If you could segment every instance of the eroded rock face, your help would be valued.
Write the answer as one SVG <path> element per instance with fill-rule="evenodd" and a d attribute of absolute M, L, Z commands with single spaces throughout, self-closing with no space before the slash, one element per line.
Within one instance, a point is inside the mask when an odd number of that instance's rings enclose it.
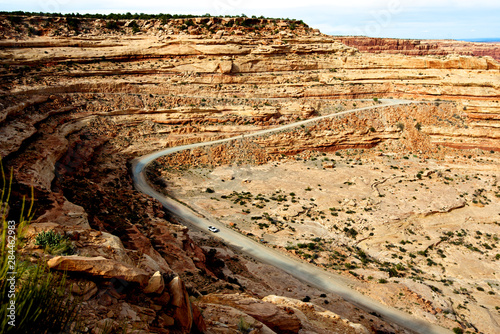
<path fill-rule="evenodd" d="M 138 229 L 135 225 L 129 228 L 128 235 L 131 241 L 129 241 L 133 246 L 133 248 L 144 254 L 141 263 L 144 269 L 152 271 L 160 271 L 166 274 L 170 274 L 174 273 L 166 261 L 151 244 L 151 240 L 144 236 Z"/>
<path fill-rule="evenodd" d="M 487 43 L 467 42 L 451 40 L 411 40 L 383 38 L 357 37 L 337 37 L 338 40 L 345 44 L 358 49 L 363 52 L 374 53 L 390 53 L 410 55 L 442 55 L 455 54 L 475 56 L 488 56 L 500 61 L 500 43 Z"/>
<path fill-rule="evenodd" d="M 89 230 L 90 226 L 88 222 L 88 215 L 83 208 L 72 203 L 64 199 L 62 204 L 55 202 L 56 207 L 49 211 L 48 211 L 37 219 L 33 224 L 41 224 L 49 222 L 53 224 L 57 224 L 61 226 L 69 227 L 73 230 Z"/>

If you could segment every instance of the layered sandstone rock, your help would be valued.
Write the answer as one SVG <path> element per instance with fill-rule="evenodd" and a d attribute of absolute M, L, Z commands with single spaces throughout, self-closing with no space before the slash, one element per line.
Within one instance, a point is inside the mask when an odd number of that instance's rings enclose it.
<path fill-rule="evenodd" d="M 134 267 L 125 265 L 122 263 L 100 257 L 63 256 L 58 256 L 48 261 L 48 266 L 52 269 L 54 269 L 82 274 L 88 274 L 94 276 L 106 278 L 115 278 L 124 280 L 128 282 L 138 283 L 145 287 L 149 279 L 147 273 Z"/>
<path fill-rule="evenodd" d="M 418 55 L 444 55 L 455 54 L 473 56 L 488 56 L 500 61 L 500 42 L 490 43 L 468 42 L 452 40 L 428 40 L 377 38 L 364 37 L 360 36 L 358 37 L 337 37 L 338 40 L 347 45 L 354 47 L 363 52 L 374 53 L 380 53 L 401 54 L 417 56 Z"/>

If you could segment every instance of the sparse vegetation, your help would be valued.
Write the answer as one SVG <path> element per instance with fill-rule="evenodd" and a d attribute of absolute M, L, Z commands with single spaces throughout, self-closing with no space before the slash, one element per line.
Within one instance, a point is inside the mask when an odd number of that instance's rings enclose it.
<path fill-rule="evenodd" d="M 41 246 L 49 253 L 55 255 L 70 255 L 74 253 L 74 249 L 72 244 L 70 240 L 66 237 L 54 231 L 50 230 L 51 231 L 41 232 L 35 237 L 35 245 Z"/>

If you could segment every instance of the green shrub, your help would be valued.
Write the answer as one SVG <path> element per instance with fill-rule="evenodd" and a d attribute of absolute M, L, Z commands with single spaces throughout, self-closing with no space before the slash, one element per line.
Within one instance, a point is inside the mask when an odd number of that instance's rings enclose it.
<path fill-rule="evenodd" d="M 253 329 L 251 325 L 242 317 L 240 317 L 240 319 L 238 323 L 238 329 L 240 333 L 248 333 Z"/>
<path fill-rule="evenodd" d="M 117 21 L 111 20 L 106 22 L 106 28 L 109 29 L 118 29 L 118 25 Z"/>
<path fill-rule="evenodd" d="M 2 261 L 0 288 L 2 303 L 0 310 L 0 314 L 2 321 L 0 327 L 1 333 L 53 333 L 68 332 L 70 326 L 76 319 L 78 309 L 76 300 L 70 301 L 65 291 L 66 282 L 64 277 L 61 279 L 50 273 L 47 269 L 45 263 L 40 263 L 36 265 L 26 262 L 19 263 L 16 268 L 17 275 L 16 280 L 15 307 L 15 327 L 9 324 L 10 319 L 6 316 L 11 313 L 8 308 L 10 300 L 8 299 L 10 288 L 8 271 L 8 267 L 5 262 L 6 257 L 2 255 Z"/>
<path fill-rule="evenodd" d="M 51 230 L 46 232 L 40 232 L 35 238 L 35 245 L 44 247 L 47 252 L 54 255 L 69 255 L 74 254 L 74 249 L 72 244 L 70 240 L 66 237 L 62 235 Z"/>

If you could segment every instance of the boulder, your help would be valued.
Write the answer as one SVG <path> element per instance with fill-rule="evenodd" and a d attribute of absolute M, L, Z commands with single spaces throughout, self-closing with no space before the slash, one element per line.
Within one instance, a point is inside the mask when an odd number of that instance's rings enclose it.
<path fill-rule="evenodd" d="M 214 304 L 201 304 L 203 311 L 203 316 L 206 322 L 210 324 L 210 330 L 216 333 L 238 333 L 245 332 L 267 334 L 275 334 L 276 332 L 272 330 L 267 326 L 244 312 L 232 307 L 226 305 Z"/>
<path fill-rule="evenodd" d="M 177 324 L 182 330 L 186 332 L 190 332 L 192 327 L 193 321 L 193 314 L 190 301 L 189 296 L 185 288 L 183 281 L 177 276 L 169 283 L 168 288 L 171 296 L 170 305 L 175 306 L 175 310 L 173 316 Z"/>
<path fill-rule="evenodd" d="M 143 329 L 147 329 L 150 324 L 156 319 L 156 312 L 151 309 L 123 302 L 120 306 L 121 306 L 120 312 L 118 314 L 122 321 L 124 320 L 128 322 L 135 322 L 134 327 Z"/>
<path fill-rule="evenodd" d="M 230 73 L 233 67 L 233 65 L 232 61 L 223 61 L 219 63 L 218 67 L 218 71 L 224 74 Z"/>
<path fill-rule="evenodd" d="M 98 321 L 97 322 L 92 330 L 92 333 L 95 334 L 104 333 L 109 331 L 113 332 L 116 328 L 117 324 L 114 320 L 109 318 L 105 318 Z"/>
<path fill-rule="evenodd" d="M 114 278 L 121 279 L 125 281 L 138 283 L 142 286 L 146 286 L 148 282 L 149 278 L 148 274 L 143 270 L 112 260 L 100 256 L 96 257 L 86 257 L 74 255 L 72 256 L 58 256 L 51 259 L 47 263 L 50 269 L 62 270 L 70 272 L 87 274 L 93 276 L 105 278 Z"/>
<path fill-rule="evenodd" d="M 273 304 L 246 295 L 238 294 L 212 294 L 203 297 L 201 301 L 204 303 L 220 304 L 230 306 L 239 310 L 245 313 L 261 322 L 277 333 L 298 333 L 302 327 L 300 319 L 294 314 L 290 314 Z"/>
<path fill-rule="evenodd" d="M 153 275 L 149 280 L 147 287 L 144 290 L 145 293 L 150 294 L 161 294 L 163 291 L 165 286 L 163 278 L 160 272 L 158 271 L 153 274 Z"/>
<path fill-rule="evenodd" d="M 134 321 L 132 322 L 138 321 L 140 320 L 138 316 L 136 311 L 131 307 L 131 305 L 125 302 L 121 304 L 121 309 L 119 313 L 119 316 L 122 318 L 126 318 L 128 322 L 129 321 Z"/>
<path fill-rule="evenodd" d="M 102 232 L 99 236 L 100 248 L 105 248 L 108 252 L 110 251 L 113 255 L 113 259 L 114 259 L 123 263 L 132 264 L 132 261 L 128 255 L 126 250 L 121 241 L 118 237 L 107 232 Z"/>

